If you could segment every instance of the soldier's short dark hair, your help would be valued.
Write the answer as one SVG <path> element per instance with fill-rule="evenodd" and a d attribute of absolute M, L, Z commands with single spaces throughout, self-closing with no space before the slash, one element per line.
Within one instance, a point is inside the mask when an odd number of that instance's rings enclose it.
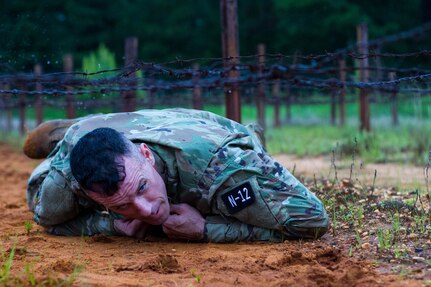
<path fill-rule="evenodd" d="M 70 155 L 70 160 L 71 172 L 80 185 L 85 191 L 89 190 L 110 196 L 116 193 L 119 187 L 119 183 L 123 181 L 125 177 L 125 167 L 123 162 L 119 162 L 119 158 L 127 154 L 131 153 L 130 142 L 122 134 L 111 128 L 97 128 L 79 139 L 77 143 L 73 148 Z"/>

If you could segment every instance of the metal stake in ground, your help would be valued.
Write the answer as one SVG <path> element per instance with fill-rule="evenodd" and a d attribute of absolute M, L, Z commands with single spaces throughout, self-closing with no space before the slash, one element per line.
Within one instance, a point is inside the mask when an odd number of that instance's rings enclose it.
<path fill-rule="evenodd" d="M 125 41 L 125 67 L 132 66 L 137 59 L 138 53 L 138 38 L 134 37 L 128 37 Z M 122 112 L 130 112 L 136 110 L 136 92 L 131 90 L 127 91 L 121 92 L 122 102 Z M 133 79 L 137 74 L 133 71 L 127 75 Z M 131 83 L 131 85 L 136 85 L 136 83 Z"/>
<path fill-rule="evenodd" d="M 66 97 L 66 108 L 67 118 L 74 118 L 76 117 L 75 108 L 75 102 L 74 95 L 72 94 L 67 94 Z M 63 57 L 63 68 L 64 72 L 68 73 L 72 73 L 74 68 L 73 61 L 73 56 L 70 54 L 65 54 Z M 66 89 L 68 92 L 73 91 L 73 88 L 67 85 Z M 65 76 L 70 78 L 70 75 Z"/>
<path fill-rule="evenodd" d="M 222 38 L 222 49 L 225 67 L 231 67 L 239 63 L 239 42 L 237 4 L 237 0 L 220 0 L 220 6 Z M 238 84 L 232 84 L 225 86 L 225 95 L 226 117 L 241 123 L 241 107 L 239 89 Z M 228 76 L 230 78 L 239 78 L 239 72 L 234 69 L 230 69 Z"/>
<path fill-rule="evenodd" d="M 35 105 L 36 115 L 36 126 L 41 124 L 43 120 L 43 100 L 42 95 L 38 94 L 39 95 L 36 95 Z M 42 67 L 39 63 L 34 66 L 34 73 L 35 77 L 40 77 L 42 74 Z M 43 89 L 41 83 L 37 82 L 36 83 L 35 91 L 42 91 Z"/>
<path fill-rule="evenodd" d="M 357 26 L 357 39 L 358 53 L 363 56 L 359 61 L 360 82 L 368 82 L 369 74 L 368 65 L 369 67 L 368 54 L 368 29 L 367 24 L 363 23 Z M 369 103 L 368 92 L 364 89 L 360 89 L 360 131 L 364 130 L 368 132 L 371 130 L 370 123 L 370 116 Z"/>
<path fill-rule="evenodd" d="M 264 129 L 266 129 L 265 110 L 265 83 L 263 82 L 259 82 L 261 83 L 258 83 L 256 99 L 257 116 L 259 125 Z M 263 71 L 265 63 L 265 45 L 263 44 L 259 44 L 257 50 L 259 56 L 258 57 L 258 61 L 259 75 L 264 72 Z"/>
<path fill-rule="evenodd" d="M 344 87 L 340 89 L 339 94 L 339 104 L 340 126 L 344 126 L 345 124 L 345 102 L 346 88 Z M 340 58 L 338 62 L 339 64 L 339 69 L 340 73 L 339 77 L 341 82 L 345 82 L 346 80 L 346 61 L 343 57 L 341 60 Z"/>

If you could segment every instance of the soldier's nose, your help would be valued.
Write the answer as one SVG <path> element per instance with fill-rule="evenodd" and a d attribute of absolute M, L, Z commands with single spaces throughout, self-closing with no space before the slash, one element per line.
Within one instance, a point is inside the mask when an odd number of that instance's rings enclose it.
<path fill-rule="evenodd" d="M 152 211 L 151 205 L 152 204 L 143 198 L 141 197 L 135 200 L 135 205 L 138 211 L 141 216 L 146 217 L 150 216 Z"/>

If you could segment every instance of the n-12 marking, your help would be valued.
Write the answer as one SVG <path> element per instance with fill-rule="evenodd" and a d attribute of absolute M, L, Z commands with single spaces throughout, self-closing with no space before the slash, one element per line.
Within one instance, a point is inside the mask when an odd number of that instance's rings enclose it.
<path fill-rule="evenodd" d="M 238 204 L 237 205 L 237 200 L 241 199 L 241 202 L 246 202 L 246 201 L 251 199 L 250 195 L 249 197 L 249 192 L 247 188 L 245 186 L 242 190 L 238 190 L 237 193 L 240 195 L 235 197 L 233 195 L 229 195 L 228 198 L 230 203 L 232 207 L 236 207 Z M 245 196 L 242 194 L 245 193 Z"/>

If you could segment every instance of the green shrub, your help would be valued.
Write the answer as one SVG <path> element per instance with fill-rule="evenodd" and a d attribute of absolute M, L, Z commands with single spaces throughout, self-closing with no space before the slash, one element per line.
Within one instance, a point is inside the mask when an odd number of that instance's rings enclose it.
<path fill-rule="evenodd" d="M 98 49 L 96 51 L 92 52 L 88 55 L 83 57 L 82 64 L 82 71 L 87 73 L 91 73 L 98 72 L 103 70 L 107 70 L 116 69 L 117 67 L 115 60 L 115 54 L 109 51 L 109 50 L 104 44 L 100 44 Z M 111 72 L 109 73 L 103 73 L 90 76 L 92 79 L 99 78 L 103 78 L 108 76 L 112 76 L 114 74 Z"/>

